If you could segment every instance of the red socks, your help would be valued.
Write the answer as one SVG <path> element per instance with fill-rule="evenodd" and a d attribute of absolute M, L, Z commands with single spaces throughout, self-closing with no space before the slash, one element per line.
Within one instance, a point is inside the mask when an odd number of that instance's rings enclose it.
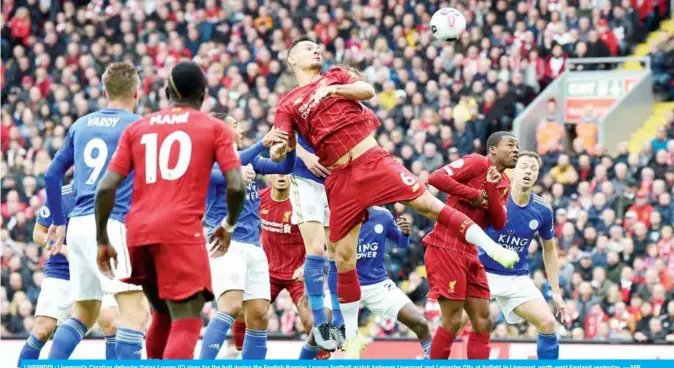
<path fill-rule="evenodd" d="M 430 355 L 430 359 L 435 360 L 447 360 L 449 357 L 451 351 L 451 347 L 454 341 L 455 335 L 451 331 L 445 330 L 441 325 L 436 331 L 433 337 L 431 342 Z"/>
<path fill-rule="evenodd" d="M 475 332 L 471 332 L 468 339 L 467 346 L 467 358 L 469 359 L 488 360 L 490 355 L 490 334 L 480 334 Z"/>
<path fill-rule="evenodd" d="M 171 329 L 171 319 L 169 314 L 164 314 L 153 311 L 152 316 L 152 320 L 146 336 L 146 345 L 147 359 L 162 359 L 164 351 Z"/>
<path fill-rule="evenodd" d="M 352 269 L 354 270 L 338 273 L 337 286 L 337 293 L 339 298 L 339 302 L 343 304 L 348 303 L 360 301 L 361 297 L 361 290 L 358 275 L 356 269 Z"/>
<path fill-rule="evenodd" d="M 199 338 L 202 322 L 200 318 L 188 318 L 172 322 L 171 331 L 166 346 L 163 357 L 165 359 L 174 359 L 190 360 L 194 359 L 195 346 Z"/>
<path fill-rule="evenodd" d="M 232 336 L 233 342 L 237 350 L 242 352 L 245 335 L 246 330 L 246 326 L 244 321 L 235 320 L 232 329 Z"/>
<path fill-rule="evenodd" d="M 459 237 L 462 241 L 466 241 L 465 237 L 467 229 L 475 223 L 463 213 L 449 206 L 445 206 L 440 212 L 438 216 L 437 222 L 449 229 L 452 233 Z"/>

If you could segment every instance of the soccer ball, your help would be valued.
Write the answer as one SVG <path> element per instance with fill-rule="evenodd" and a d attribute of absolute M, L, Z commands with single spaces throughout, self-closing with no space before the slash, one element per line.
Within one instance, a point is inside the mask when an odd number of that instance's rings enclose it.
<path fill-rule="evenodd" d="M 463 31 L 466 29 L 466 20 L 463 14 L 455 8 L 442 8 L 434 13 L 430 21 L 431 29 L 434 36 L 441 41 L 452 42 L 458 40 Z"/>

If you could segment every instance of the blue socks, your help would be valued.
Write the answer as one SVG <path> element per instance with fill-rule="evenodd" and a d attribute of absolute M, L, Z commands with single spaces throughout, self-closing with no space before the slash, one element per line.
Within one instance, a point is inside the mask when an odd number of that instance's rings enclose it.
<path fill-rule="evenodd" d="M 332 307 L 332 325 L 339 327 L 344 325 L 344 321 L 342 313 L 340 308 L 339 299 L 337 292 L 337 282 L 338 274 L 335 261 L 329 261 L 328 280 L 328 286 L 330 294 Z"/>
<path fill-rule="evenodd" d="M 199 360 L 214 360 L 217 356 L 224 341 L 225 341 L 228 330 L 233 325 L 235 318 L 227 313 L 218 312 L 209 323 L 203 337 Z M 265 333 L 265 342 L 266 340 L 266 331 Z M 244 342 L 244 350 L 245 348 L 245 340 Z M 246 333 L 246 340 L 248 337 Z"/>
<path fill-rule="evenodd" d="M 546 333 L 539 333 L 537 341 L 537 354 L 539 360 L 559 360 L 559 347 L 558 338 L 556 333 L 544 334 Z"/>
<path fill-rule="evenodd" d="M 105 359 L 108 360 L 116 360 L 117 358 L 116 347 L 116 335 L 106 335 L 105 338 L 105 348 L 106 346 L 105 355 Z"/>
<path fill-rule="evenodd" d="M 80 321 L 74 318 L 70 318 L 58 328 L 53 338 L 53 342 L 47 359 L 54 360 L 67 360 L 71 355 L 88 330 L 86 326 Z"/>
<path fill-rule="evenodd" d="M 320 256 L 307 255 L 305 260 L 304 269 L 305 286 L 307 291 L 310 308 L 312 310 L 314 326 L 318 326 L 324 323 L 327 323 L 327 317 L 324 310 L 324 287 L 324 268 L 325 258 Z"/>
<path fill-rule="evenodd" d="M 47 341 L 42 341 L 38 339 L 38 338 L 31 334 L 25 343 L 21 351 L 19 358 L 19 365 L 22 360 L 35 360 L 39 359 L 40 354 L 41 350 Z"/>
<path fill-rule="evenodd" d="M 424 352 L 424 359 L 429 359 L 430 357 L 430 348 L 432 339 L 430 338 L 425 341 L 421 342 L 420 343 L 422 348 Z"/>
<path fill-rule="evenodd" d="M 115 348 L 117 359 L 122 360 L 140 360 L 145 336 L 143 332 L 125 328 L 119 328 L 117 332 Z"/>
<path fill-rule="evenodd" d="M 305 341 L 303 344 L 302 348 L 300 353 L 299 360 L 311 360 L 315 359 L 319 351 L 320 350 L 318 346 L 314 346 L 310 345 Z"/>
<path fill-rule="evenodd" d="M 245 337 L 243 346 L 242 355 L 242 359 L 263 360 L 266 358 L 267 348 L 267 330 L 256 330 L 246 329 Z"/>

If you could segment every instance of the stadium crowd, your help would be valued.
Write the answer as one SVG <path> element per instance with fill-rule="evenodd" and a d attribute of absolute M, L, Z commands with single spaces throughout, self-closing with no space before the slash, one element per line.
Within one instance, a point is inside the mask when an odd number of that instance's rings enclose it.
<path fill-rule="evenodd" d="M 32 242 L 33 223 L 44 199 L 43 175 L 69 127 L 79 117 L 104 106 L 100 76 L 107 63 L 124 60 L 137 64 L 143 81 L 137 113 L 146 114 L 167 106 L 163 82 L 168 70 L 185 56 L 199 62 L 207 75 L 209 96 L 203 110 L 229 113 L 244 125 L 246 146 L 270 130 L 278 100 L 296 84 L 283 62 L 290 40 L 304 32 L 322 42 L 328 66 L 346 63 L 359 68 L 379 94 L 367 104 L 378 113 L 382 123 L 377 140 L 422 179 L 446 163 L 468 153 L 483 152 L 487 136 L 494 131 L 511 129 L 515 116 L 552 80 L 565 70 L 567 58 L 625 55 L 669 14 L 669 1 L 607 0 L 485 0 L 416 2 L 396 0 L 170 1 L 63 1 L 7 0 L 2 3 L 1 129 L 2 165 L 2 287 L 0 291 L 2 337 L 27 335 L 33 324 L 32 316 L 44 275 L 42 270 L 49 253 Z M 674 112 L 670 112 L 666 124 L 638 155 L 628 153 L 624 144 L 613 158 L 596 141 L 596 129 L 565 128 L 556 101 L 549 101 L 549 115 L 542 118 L 537 134 L 544 165 L 535 191 L 554 207 L 560 255 L 560 277 L 571 319 L 560 332 L 565 338 L 596 340 L 674 341 L 674 238 L 672 228 L 674 220 Z M 390 249 L 387 256 L 391 276 L 437 326 L 439 316 L 438 304 L 424 297 L 428 287 L 422 265 L 424 251 L 420 240 L 434 224 L 415 215 L 410 249 Z M 456 44 L 445 44 L 435 41 L 428 27 L 430 16 L 438 7 L 451 5 L 465 13 L 470 27 Z M 302 329 L 290 298 L 283 296 L 272 307 L 269 332 L 299 336 Z M 371 337 L 411 336 L 411 332 L 393 322 L 372 318 L 363 310 L 361 324 Z M 492 305 L 495 338 L 536 337 L 536 332 L 527 325 L 507 326 L 496 305 Z M 533 242 L 528 249 L 533 280 L 549 301 L 551 289 L 546 281 L 540 244 Z M 662 63 L 662 87 L 671 82 L 671 64 Z M 673 50 L 654 45 L 654 56 L 669 53 Z M 214 311 L 211 305 L 204 306 L 204 324 Z M 394 216 L 402 215 L 402 207 L 393 205 Z"/>

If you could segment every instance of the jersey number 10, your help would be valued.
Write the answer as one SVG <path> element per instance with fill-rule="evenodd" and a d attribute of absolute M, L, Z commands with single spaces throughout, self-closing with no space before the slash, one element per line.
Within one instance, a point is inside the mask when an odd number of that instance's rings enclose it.
<path fill-rule="evenodd" d="M 146 183 L 151 184 L 157 182 L 157 162 L 159 165 L 159 173 L 162 179 L 167 180 L 176 180 L 183 176 L 187 170 L 191 157 L 192 147 L 192 143 L 189 135 L 183 131 L 174 131 L 168 135 L 160 145 L 158 151 L 158 137 L 157 133 L 144 134 L 141 138 L 141 144 L 145 145 L 145 173 Z M 178 161 L 172 169 L 168 167 L 171 150 L 174 143 L 178 143 Z M 159 159 L 156 158 L 158 153 Z"/>

